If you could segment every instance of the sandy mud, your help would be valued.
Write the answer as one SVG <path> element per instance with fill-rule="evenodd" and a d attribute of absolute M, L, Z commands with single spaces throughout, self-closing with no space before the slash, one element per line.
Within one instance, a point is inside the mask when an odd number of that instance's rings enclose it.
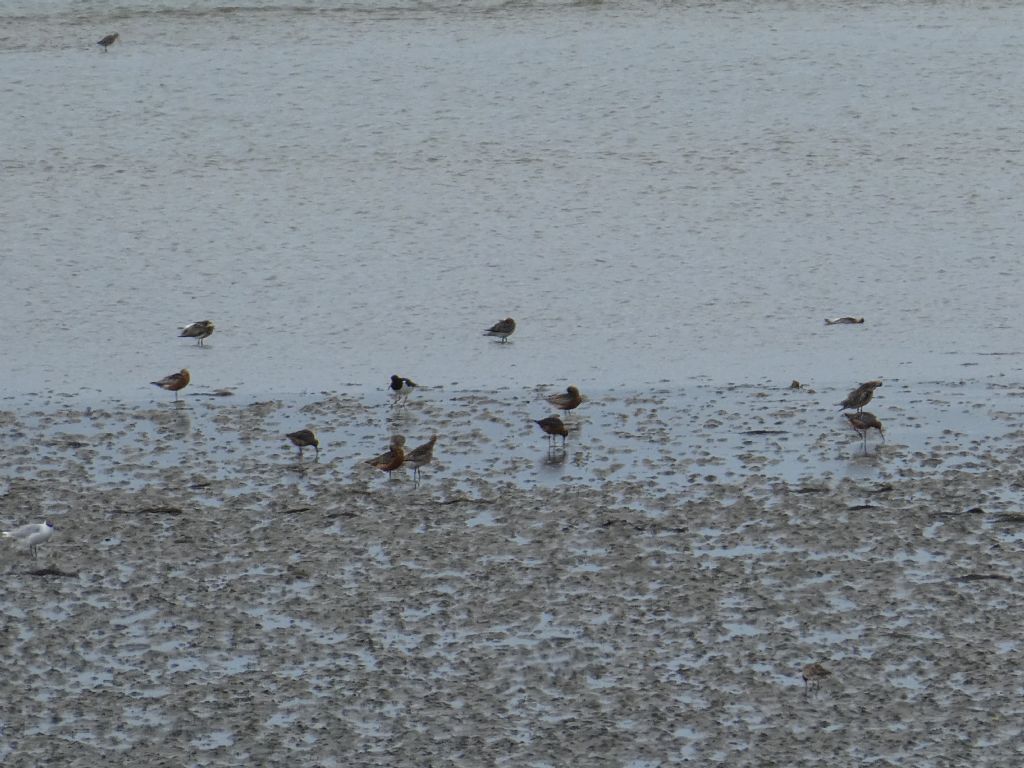
<path fill-rule="evenodd" d="M 1 513 L 4 528 L 49 517 L 59 529 L 35 559 L 11 546 L 0 550 L 5 675 L 0 757 L 5 765 L 635 766 L 706 765 L 1010 764 L 1019 754 L 1021 569 L 1021 389 L 990 384 L 909 386 L 887 381 L 870 407 L 886 424 L 885 444 L 872 432 L 866 452 L 834 405 L 845 393 L 762 386 L 598 393 L 572 414 L 567 449 L 550 451 L 533 420 L 551 414 L 541 398 L 560 387 L 488 393 L 426 389 L 395 407 L 384 392 L 253 402 L 193 395 L 183 401 L 84 407 L 56 397 L 6 404 L 0 415 L 3 474 Z M 413 446 L 438 433 L 436 459 L 417 484 L 401 469 L 392 480 L 361 462 L 381 452 L 398 432 Z M 321 436 L 322 456 L 300 458 L 283 434 L 309 426 Z M 806 694 L 800 668 L 817 660 L 833 674 Z"/>

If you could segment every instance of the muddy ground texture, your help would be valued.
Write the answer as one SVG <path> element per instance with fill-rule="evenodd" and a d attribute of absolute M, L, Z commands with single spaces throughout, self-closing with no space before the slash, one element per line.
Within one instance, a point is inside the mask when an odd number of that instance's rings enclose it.
<path fill-rule="evenodd" d="M 572 428 L 565 451 L 549 449 L 533 420 L 553 413 L 540 398 L 560 387 L 490 393 L 426 390 L 395 406 L 384 393 L 331 394 L 257 402 L 194 393 L 181 403 L 85 405 L 56 394 L 0 403 L 1 527 L 50 519 L 59 529 L 36 558 L 9 545 L 0 549 L 4 708 L 0 720 L 3 765 L 640 766 L 718 763 L 767 766 L 1012 764 L 1024 750 L 1021 650 L 1024 421 L 1020 388 L 989 383 L 885 384 L 869 407 L 886 424 L 885 444 L 872 432 L 866 452 L 834 405 L 846 392 L 772 386 L 665 388 L 594 395 L 567 419 Z M 398 432 L 413 446 L 438 433 L 437 457 L 418 484 L 401 469 L 392 480 L 364 464 Z M 323 453 L 299 459 L 283 433 L 307 426 L 318 430 Z M 833 674 L 807 693 L 799 669 L 817 660 Z"/>

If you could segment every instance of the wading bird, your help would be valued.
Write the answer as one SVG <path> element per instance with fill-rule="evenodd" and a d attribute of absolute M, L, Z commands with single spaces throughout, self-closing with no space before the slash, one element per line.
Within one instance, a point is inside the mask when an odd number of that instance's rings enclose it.
<path fill-rule="evenodd" d="M 151 382 L 152 384 L 161 388 L 175 393 L 175 400 L 178 400 L 178 392 L 189 384 L 190 380 L 190 372 L 186 369 L 182 369 L 180 372 L 171 374 L 157 381 Z"/>
<path fill-rule="evenodd" d="M 390 382 L 389 387 L 395 396 L 395 402 L 407 400 L 412 389 L 418 386 L 415 382 L 408 378 L 393 374 L 390 378 Z"/>
<path fill-rule="evenodd" d="M 861 384 L 849 393 L 845 400 L 839 404 L 842 409 L 856 408 L 860 412 L 864 406 L 870 402 L 873 396 L 875 389 L 881 386 L 882 382 L 877 380 L 873 380 Z"/>
<path fill-rule="evenodd" d="M 401 435 L 396 435 L 391 439 L 390 446 L 388 451 L 372 459 L 366 461 L 365 463 L 377 469 L 388 473 L 389 479 L 391 478 L 391 473 L 401 467 L 405 460 L 404 446 L 405 442 L 405 437 Z"/>
<path fill-rule="evenodd" d="M 203 340 L 209 337 L 214 331 L 214 324 L 209 319 L 192 323 L 182 328 L 179 337 L 196 338 L 199 345 L 203 345 Z"/>
<path fill-rule="evenodd" d="M 862 437 L 865 456 L 867 453 L 867 433 L 872 428 L 877 429 L 884 443 L 885 439 L 882 425 L 879 419 L 873 413 L 862 411 L 843 414 L 848 420 L 852 428 L 861 433 Z"/>
<path fill-rule="evenodd" d="M 556 436 L 562 436 L 562 446 L 564 447 L 568 432 L 562 420 L 557 416 L 551 416 L 534 422 L 541 427 L 541 428 L 546 435 L 549 442 L 549 446 L 553 444 L 553 438 Z"/>
<path fill-rule="evenodd" d="M 405 463 L 409 464 L 413 469 L 413 474 L 414 482 L 418 482 L 420 475 L 420 468 L 430 463 L 433 458 L 433 452 L 438 436 L 434 434 L 429 441 L 415 448 L 405 456 Z"/>
<path fill-rule="evenodd" d="M 809 689 L 813 690 L 820 687 L 820 681 L 833 674 L 818 662 L 805 665 L 801 671 L 801 675 L 804 682 L 804 692 L 807 693 Z"/>
<path fill-rule="evenodd" d="M 319 455 L 319 442 L 314 432 L 309 429 L 303 429 L 286 435 L 293 445 L 297 446 L 299 450 L 298 457 L 302 458 L 304 447 L 312 446 L 315 450 L 317 460 Z"/>
<path fill-rule="evenodd" d="M 37 547 L 50 539 L 55 529 L 48 520 L 40 524 L 26 524 L 10 531 L 0 531 L 0 537 L 13 539 L 19 547 L 28 548 L 34 558 L 37 557 Z"/>
<path fill-rule="evenodd" d="M 496 323 L 488 329 L 484 331 L 483 335 L 500 337 L 502 342 L 506 342 L 508 337 L 514 333 L 516 329 L 516 323 L 514 319 L 510 317 Z"/>
<path fill-rule="evenodd" d="M 583 399 L 577 386 L 569 386 L 565 393 L 560 393 L 547 397 L 546 401 L 550 404 L 566 413 L 576 408 L 582 403 Z"/>

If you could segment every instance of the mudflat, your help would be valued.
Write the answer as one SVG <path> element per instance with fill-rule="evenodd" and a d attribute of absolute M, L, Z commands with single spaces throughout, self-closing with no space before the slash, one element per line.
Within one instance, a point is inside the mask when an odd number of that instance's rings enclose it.
<path fill-rule="evenodd" d="M 907 386 L 887 381 L 870 406 L 886 427 L 884 444 L 872 432 L 866 451 L 835 405 L 845 393 L 758 386 L 597 393 L 569 416 L 567 448 L 551 450 L 533 420 L 551 414 L 543 396 L 559 390 L 424 391 L 397 407 L 382 393 L 243 402 L 193 393 L 177 406 L 170 402 L 85 407 L 54 397 L 0 411 L 3 528 L 49 518 L 58 528 L 36 558 L 9 545 L 0 550 L 5 674 L 1 756 L 5 765 L 631 765 L 705 764 L 818 765 L 1008 762 L 1018 751 L 1021 544 L 1019 387 L 953 383 Z M 438 433 L 435 457 L 418 484 L 402 469 L 392 479 L 364 464 L 400 433 L 412 447 Z M 322 456 L 299 456 L 284 434 L 307 427 L 317 430 Z M 833 673 L 806 692 L 800 669 L 815 661 Z"/>

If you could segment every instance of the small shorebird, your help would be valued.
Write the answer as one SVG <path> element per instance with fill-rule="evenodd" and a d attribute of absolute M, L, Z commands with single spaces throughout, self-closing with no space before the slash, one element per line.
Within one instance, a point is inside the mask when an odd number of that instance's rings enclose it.
<path fill-rule="evenodd" d="M 319 455 L 319 442 L 314 432 L 309 429 L 304 429 L 285 435 L 299 450 L 299 458 L 302 458 L 304 447 L 312 446 L 315 450 L 317 460 Z"/>
<path fill-rule="evenodd" d="M 429 441 L 415 448 L 405 456 L 405 462 L 412 466 L 414 482 L 418 482 L 420 475 L 420 468 L 430 463 L 433 458 L 433 450 L 438 438 L 438 435 L 433 435 Z"/>
<path fill-rule="evenodd" d="M 819 688 L 822 680 L 833 674 L 819 663 L 815 662 L 806 665 L 802 668 L 801 673 L 805 688 L 804 689 L 805 695 L 810 688 L 811 690 Z"/>
<path fill-rule="evenodd" d="M 107 35 L 97 42 L 98 45 L 102 46 L 104 52 L 107 52 L 108 47 L 116 42 L 119 38 L 119 33 L 113 33 L 108 35 Z"/>
<path fill-rule="evenodd" d="M 553 438 L 556 436 L 562 436 L 562 445 L 564 446 L 568 432 L 562 420 L 557 416 L 552 416 L 539 420 L 534 421 L 538 424 L 546 435 L 550 445 L 553 444 Z"/>
<path fill-rule="evenodd" d="M 211 320 L 203 320 L 192 323 L 182 328 L 179 337 L 196 338 L 199 345 L 203 345 L 203 340 L 209 337 L 214 331 L 215 326 Z"/>
<path fill-rule="evenodd" d="M 513 334 L 516 328 L 516 323 L 514 319 L 510 317 L 496 323 L 488 329 L 484 331 L 483 335 L 500 337 L 502 342 L 506 342 L 508 337 Z"/>
<path fill-rule="evenodd" d="M 843 317 L 829 318 L 825 319 L 825 325 L 846 324 L 864 324 L 864 317 L 842 316 Z"/>
<path fill-rule="evenodd" d="M 186 387 L 190 381 L 190 372 L 186 369 L 182 369 L 180 372 L 171 374 L 157 381 L 150 382 L 154 385 L 175 393 L 175 400 L 178 399 L 178 391 Z"/>
<path fill-rule="evenodd" d="M 418 386 L 415 382 L 408 378 L 393 374 L 390 378 L 390 382 L 389 386 L 395 396 L 396 403 L 402 400 L 407 400 L 412 389 Z"/>
<path fill-rule="evenodd" d="M 875 389 L 881 386 L 882 382 L 877 380 L 873 380 L 861 384 L 849 393 L 845 400 L 839 404 L 842 409 L 856 408 L 859 412 L 870 402 L 873 396 Z"/>
<path fill-rule="evenodd" d="M 38 546 L 50 539 L 55 529 L 48 520 L 40 524 L 26 524 L 10 531 L 1 531 L 0 537 L 14 539 L 18 546 L 29 548 L 33 557 L 37 557 L 37 550 Z"/>
<path fill-rule="evenodd" d="M 867 453 L 867 433 L 872 428 L 877 429 L 883 442 L 885 442 L 884 434 L 882 425 L 879 419 L 872 413 L 863 411 L 859 411 L 855 413 L 845 413 L 844 415 L 854 429 L 861 433 L 863 442 L 865 456 Z"/>
<path fill-rule="evenodd" d="M 565 393 L 561 393 L 550 396 L 546 398 L 546 402 L 567 413 L 576 408 L 582 403 L 583 399 L 577 386 L 569 386 Z"/>
<path fill-rule="evenodd" d="M 392 472 L 401 467 L 405 460 L 404 446 L 405 442 L 404 436 L 400 435 L 396 435 L 391 440 L 389 450 L 381 455 L 364 462 L 377 469 L 387 472 L 390 480 Z"/>

